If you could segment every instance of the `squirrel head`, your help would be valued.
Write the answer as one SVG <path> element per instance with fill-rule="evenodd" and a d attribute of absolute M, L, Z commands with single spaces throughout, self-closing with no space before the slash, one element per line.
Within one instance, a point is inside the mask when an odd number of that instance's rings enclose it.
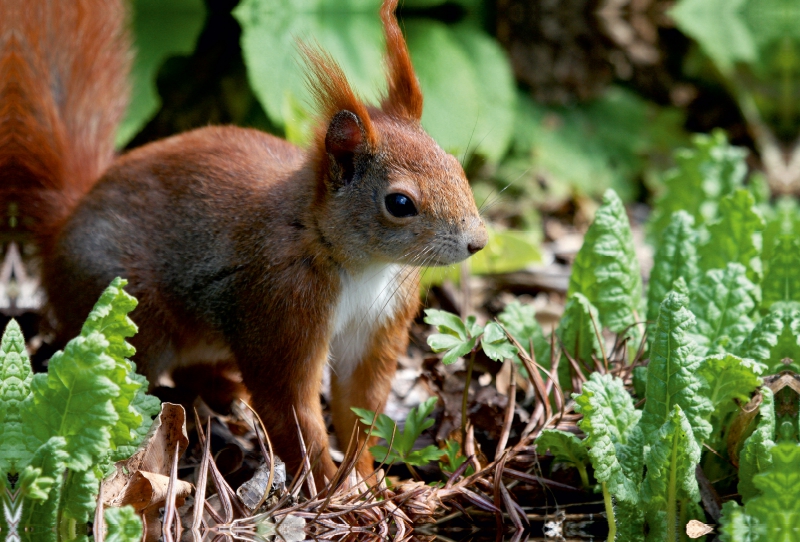
<path fill-rule="evenodd" d="M 380 11 L 387 45 L 387 92 L 379 107 L 367 107 L 353 92 L 342 70 L 330 55 L 316 47 L 300 45 L 309 68 L 309 85 L 321 111 L 322 121 L 318 130 L 313 156 L 316 162 L 317 187 L 315 216 L 324 236 L 343 260 L 354 262 L 374 261 L 391 262 L 423 266 L 452 264 L 463 260 L 483 248 L 487 241 L 487 233 L 476 206 L 464 171 L 457 159 L 443 151 L 420 126 L 423 98 L 404 39 L 394 16 L 397 0 L 385 0 Z"/>

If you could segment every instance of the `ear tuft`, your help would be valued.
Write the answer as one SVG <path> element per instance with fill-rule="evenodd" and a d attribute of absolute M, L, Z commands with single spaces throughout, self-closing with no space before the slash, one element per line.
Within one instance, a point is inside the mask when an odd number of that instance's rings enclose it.
<path fill-rule="evenodd" d="M 305 60 L 307 68 L 307 84 L 313 95 L 324 121 L 332 122 L 334 117 L 344 111 L 353 113 L 360 125 L 362 137 L 372 145 L 377 144 L 377 135 L 374 130 L 366 107 L 353 91 L 342 69 L 328 53 L 324 51 L 317 45 L 311 45 L 300 42 L 299 48 Z"/>
<path fill-rule="evenodd" d="M 423 98 L 419 84 L 411 62 L 406 43 L 394 14 L 398 0 L 384 0 L 380 12 L 383 25 L 387 48 L 387 69 L 388 93 L 382 104 L 383 109 L 389 114 L 413 120 L 421 120 L 423 105 Z"/>
<path fill-rule="evenodd" d="M 337 167 L 334 168 L 333 175 L 335 184 L 344 185 L 349 184 L 353 179 L 355 172 L 355 155 L 364 142 L 366 134 L 363 123 L 355 113 L 344 109 L 335 114 L 330 121 L 325 138 L 325 149 L 333 158 Z"/>

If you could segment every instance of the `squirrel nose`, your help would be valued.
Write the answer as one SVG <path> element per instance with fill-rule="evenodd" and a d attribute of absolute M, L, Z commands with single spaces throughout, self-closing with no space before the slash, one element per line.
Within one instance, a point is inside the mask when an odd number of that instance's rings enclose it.
<path fill-rule="evenodd" d="M 475 235 L 468 243 L 467 248 L 470 254 L 474 254 L 478 252 L 483 249 L 487 245 L 488 237 L 484 229 L 479 234 Z"/>

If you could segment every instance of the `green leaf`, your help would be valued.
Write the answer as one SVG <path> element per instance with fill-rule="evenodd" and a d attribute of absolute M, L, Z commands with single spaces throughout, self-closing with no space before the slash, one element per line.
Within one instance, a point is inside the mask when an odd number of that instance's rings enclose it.
<path fill-rule="evenodd" d="M 32 456 L 28 465 L 20 475 L 20 487 L 26 485 L 37 486 L 43 492 L 48 485 L 46 498 L 42 500 L 34 498 L 24 501 L 25 505 L 21 522 L 22 525 L 36 525 L 41 526 L 43 531 L 56 528 L 62 492 L 62 481 L 69 457 L 66 451 L 66 440 L 61 437 L 52 437 L 38 448 Z M 57 482 L 51 484 L 50 480 Z"/>
<path fill-rule="evenodd" d="M 615 521 L 617 528 L 617 535 L 616 540 L 628 542 L 644 542 L 644 514 L 640 505 L 622 501 L 615 503 Z"/>
<path fill-rule="evenodd" d="M 635 409 L 631 396 L 627 393 L 621 380 L 608 374 L 592 373 L 589 380 L 584 382 L 581 395 L 572 395 L 576 403 L 575 410 L 584 416 L 578 425 L 586 435 L 585 444 L 589 449 L 589 454 L 596 479 L 607 484 L 610 492 L 620 501 L 635 502 L 638 498 L 640 478 L 626 476 L 623 465 L 619 462 L 618 451 L 628 444 L 641 415 L 641 411 Z"/>
<path fill-rule="evenodd" d="M 744 405 L 750 400 L 750 396 L 761 383 L 760 375 L 764 372 L 767 367 L 763 364 L 747 358 L 743 359 L 731 354 L 720 354 L 705 358 L 699 368 L 699 374 L 707 386 L 705 396 L 709 398 L 715 410 L 712 419 L 712 426 L 719 428 L 725 415 L 738 407 L 736 399 Z"/>
<path fill-rule="evenodd" d="M 68 519 L 80 524 L 87 523 L 96 509 L 96 502 L 100 484 L 100 480 L 94 468 L 81 471 L 69 470 L 65 479 L 62 497 L 61 510 L 62 522 Z"/>
<path fill-rule="evenodd" d="M 664 180 L 665 189 L 662 195 L 657 199 L 649 228 L 652 235 L 657 238 L 668 226 L 674 212 L 681 211 L 687 212 L 695 219 L 695 225 L 699 227 L 718 218 L 719 199 L 742 186 L 748 169 L 745 163 L 746 150 L 728 145 L 726 133 L 721 130 L 716 130 L 709 135 L 701 134 L 692 137 L 693 147 L 675 152 L 676 168 L 668 172 Z"/>
<path fill-rule="evenodd" d="M 745 189 L 739 189 L 722 198 L 719 207 L 720 219 L 708 227 L 709 238 L 701 250 L 700 266 L 702 271 L 713 269 L 723 269 L 731 262 L 737 262 L 745 266 L 748 278 L 756 284 L 760 283 L 762 276 L 761 251 L 762 243 L 761 232 L 764 228 L 765 223 L 751 193 Z"/>
<path fill-rule="evenodd" d="M 436 309 L 425 309 L 425 315 L 424 322 L 430 325 L 436 326 L 441 333 L 446 333 L 459 338 L 463 341 L 468 338 L 468 334 L 467 329 L 463 321 L 456 315 L 448 312 Z"/>
<path fill-rule="evenodd" d="M 797 272 L 800 267 L 800 244 L 796 236 L 788 235 L 782 235 L 776 239 L 775 247 L 767 264 L 767 269 L 762 286 L 763 292 L 762 296 L 761 309 L 765 313 L 775 302 L 784 301 L 800 302 L 800 273 Z"/>
<path fill-rule="evenodd" d="M 752 35 L 744 19 L 743 8 L 749 0 L 681 0 L 669 11 L 681 31 L 698 42 L 703 50 L 714 62 L 723 73 L 730 73 L 737 62 L 754 62 L 757 58 L 757 48 Z"/>
<path fill-rule="evenodd" d="M 481 345 L 484 352 L 487 356 L 495 361 L 501 362 L 507 359 L 512 359 L 517 353 L 517 348 L 511 344 L 502 328 L 494 322 L 490 322 L 485 328 L 481 341 Z"/>
<path fill-rule="evenodd" d="M 466 151 L 476 150 L 492 162 L 498 162 L 505 154 L 509 147 L 513 133 L 516 104 L 516 86 L 508 58 L 495 39 L 490 37 L 477 27 L 466 23 L 462 23 L 451 28 L 454 37 L 469 59 L 473 68 L 480 98 L 477 118 L 471 119 L 474 124 L 470 135 L 474 140 L 458 146 Z M 441 84 L 438 80 L 430 84 Z"/>
<path fill-rule="evenodd" d="M 598 309 L 602 325 L 617 333 L 621 332 L 640 319 L 639 313 L 642 300 L 642 284 L 639 264 L 635 254 L 632 235 L 629 222 L 621 201 L 614 191 L 610 190 L 605 193 L 601 207 L 597 211 L 594 222 L 587 232 L 582 246 L 575 259 L 568 289 L 568 298 L 578 292 L 582 294 Z"/>
<path fill-rule="evenodd" d="M 445 448 L 441 451 L 445 454 L 443 457 L 447 459 L 447 464 L 440 461 L 439 466 L 442 472 L 448 475 L 450 475 L 456 471 L 467 459 L 461 452 L 461 448 L 458 442 L 452 439 L 447 439 L 445 442 Z M 475 472 L 471 466 L 465 469 L 465 475 L 468 476 Z"/>
<path fill-rule="evenodd" d="M 745 267 L 738 263 L 729 263 L 722 269 L 710 269 L 702 277 L 695 291 L 691 305 L 692 311 L 696 318 L 695 339 L 700 347 L 698 355 L 721 353 L 725 351 L 735 351 L 752 330 L 754 325 L 751 317 L 758 303 L 759 289 L 747 278 Z"/>
<path fill-rule="evenodd" d="M 694 218 L 685 211 L 678 211 L 672 214 L 669 224 L 660 239 L 653 259 L 654 263 L 648 286 L 647 305 L 647 320 L 652 322 L 650 333 L 658 316 L 660 305 L 666 295 L 670 291 L 675 280 L 682 277 L 687 284 L 694 284 L 699 274 L 697 248 L 697 233 L 693 228 Z"/>
<path fill-rule="evenodd" d="M 753 483 L 761 493 L 745 504 L 745 514 L 757 522 L 753 527 L 753 532 L 761 536 L 755 540 L 774 541 L 790 541 L 795 539 L 797 527 L 800 521 L 800 445 L 793 442 L 780 442 L 771 448 L 772 465 L 763 472 L 754 477 Z"/>
<path fill-rule="evenodd" d="M 413 466 L 423 466 L 433 460 L 438 460 L 446 452 L 434 446 L 428 446 L 420 450 L 413 450 L 413 446 L 423 431 L 429 428 L 434 424 L 434 420 L 427 417 L 432 413 L 438 399 L 435 397 L 431 397 L 409 412 L 404 429 L 400 431 L 393 420 L 384 414 L 378 414 L 374 428 L 370 434 L 384 439 L 388 442 L 392 442 L 392 449 L 379 445 L 370 447 L 370 451 L 378 461 L 385 461 L 389 463 L 400 461 Z M 371 426 L 374 413 L 368 410 L 353 407 L 350 409 L 357 414 L 364 425 Z"/>
<path fill-rule="evenodd" d="M 576 435 L 564 431 L 553 429 L 545 429 L 540 434 L 535 441 L 537 448 L 537 452 L 542 453 L 548 450 L 553 454 L 555 463 L 564 463 L 575 467 L 579 470 L 582 480 L 584 486 L 588 486 L 588 478 L 585 466 L 589 458 L 585 445 Z"/>
<path fill-rule="evenodd" d="M 711 427 L 707 419 L 713 410 L 710 400 L 702 394 L 703 380 L 697 375 L 701 360 L 694 354 L 696 346 L 689 333 L 696 323 L 694 317 L 687 307 L 689 298 L 681 291 L 686 289 L 685 283 L 680 278 L 676 283 L 676 289 L 668 293 L 661 306 L 652 343 L 650 361 L 647 371 L 646 401 L 642 417 L 642 431 L 648 440 L 647 444 L 653 445 L 661 428 L 674 414 L 673 406 L 677 404 L 692 426 L 694 436 L 699 444 L 705 441 L 711 433 Z"/>
<path fill-rule="evenodd" d="M 430 335 L 427 340 L 434 352 L 446 352 L 442 360 L 445 365 L 453 364 L 461 357 L 472 351 L 475 347 L 482 329 L 475 321 L 475 316 L 469 316 L 465 324 L 457 315 L 436 309 L 426 309 L 424 322 L 436 326 L 441 333 Z"/>
<path fill-rule="evenodd" d="M 131 99 L 124 119 L 118 130 L 116 141 L 117 147 L 122 147 L 132 139 L 159 109 L 161 102 L 156 85 L 156 76 L 164 61 L 171 56 L 188 54 L 192 52 L 203 25 L 206 14 L 203 2 L 199 0 L 184 0 L 165 2 L 157 0 L 136 0 L 133 4 L 133 26 L 135 58 L 133 63 L 131 77 Z"/>
<path fill-rule="evenodd" d="M 128 505 L 120 508 L 107 508 L 104 513 L 105 520 L 108 530 L 105 538 L 106 542 L 137 542 L 142 539 L 143 529 L 142 521 L 132 506 Z"/>
<path fill-rule="evenodd" d="M 675 404 L 666 421 L 650 441 L 649 451 L 645 455 L 646 476 L 642 488 L 642 498 L 648 509 L 662 511 L 678 500 L 698 501 L 700 497 L 695 475 L 696 465 L 700 462 L 701 450 L 693 433 L 691 425 L 679 405 Z"/>
<path fill-rule="evenodd" d="M 30 393 L 30 385 L 32 378 L 32 372 L 21 330 L 15 320 L 11 320 L 7 326 L 0 344 L 0 475 L 4 478 L 9 474 L 17 473 L 24 468 L 35 448 L 26 446 L 20 409 L 21 403 Z"/>
<path fill-rule="evenodd" d="M 565 373 L 558 372 L 562 387 L 566 385 L 566 389 L 571 389 L 571 382 L 567 354 L 575 360 L 589 367 L 594 367 L 594 358 L 603 359 L 602 348 L 598 338 L 601 326 L 597 310 L 585 296 L 579 293 L 575 293 L 568 300 L 556 331 L 563 349 L 559 367 L 564 367 Z"/>
<path fill-rule="evenodd" d="M 759 420 L 755 430 L 745 441 L 739 456 L 739 481 L 737 489 L 741 496 L 744 503 L 748 502 L 754 497 L 760 494 L 753 481 L 755 476 L 766 471 L 772 464 L 772 458 L 771 451 L 775 444 L 776 417 L 773 392 L 767 387 L 763 387 L 761 391 L 762 395 L 762 402 L 759 408 Z"/>
<path fill-rule="evenodd" d="M 66 450 L 69 455 L 68 467 L 74 471 L 85 471 L 94 467 L 101 458 L 107 461 L 109 452 L 118 444 L 129 445 L 134 443 L 141 425 L 149 425 L 149 419 L 144 422 L 143 413 L 134 411 L 131 405 L 142 387 L 142 379 L 132 378 L 133 366 L 124 357 L 133 353 L 133 348 L 124 340 L 135 332 L 135 328 L 126 315 L 135 305 L 136 301 L 122 291 L 125 281 L 116 278 L 102 295 L 83 328 L 81 335 L 69 342 L 63 352 L 57 352 L 50 360 L 47 374 L 35 374 L 31 382 L 31 395 L 21 404 L 21 415 L 29 443 L 45 443 L 52 435 L 66 438 Z"/>

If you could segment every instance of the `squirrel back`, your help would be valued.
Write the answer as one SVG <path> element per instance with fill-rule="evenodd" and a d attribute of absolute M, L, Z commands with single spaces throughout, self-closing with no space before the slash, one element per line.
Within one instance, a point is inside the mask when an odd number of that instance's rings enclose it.
<path fill-rule="evenodd" d="M 5 0 L 0 3 L 0 151 L 0 202 L 4 214 L 9 212 L 9 205 L 16 203 L 21 220 L 18 227 L 27 234 L 33 233 L 43 250 L 48 250 L 60 226 L 113 160 L 115 131 L 124 114 L 128 99 L 128 75 L 132 51 L 124 24 L 126 10 L 122 0 L 85 0 L 51 1 Z"/>

